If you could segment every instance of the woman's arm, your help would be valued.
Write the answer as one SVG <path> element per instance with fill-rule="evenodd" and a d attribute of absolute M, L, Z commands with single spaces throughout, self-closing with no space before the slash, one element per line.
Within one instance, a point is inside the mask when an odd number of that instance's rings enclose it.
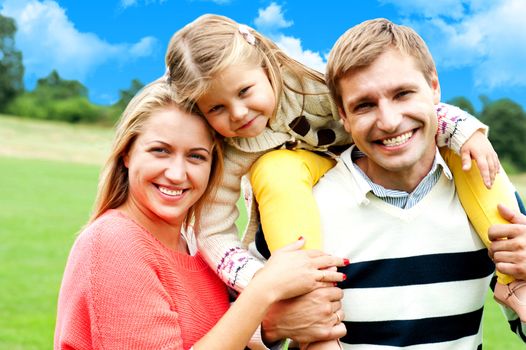
<path fill-rule="evenodd" d="M 299 250 L 305 241 L 301 239 L 275 252 L 266 264 L 264 268 L 257 272 L 253 279 L 224 316 L 211 331 L 193 346 L 193 350 L 206 349 L 229 350 L 244 349 L 250 338 L 263 319 L 269 308 L 275 302 L 305 294 L 321 287 L 333 286 L 335 282 L 341 281 L 345 278 L 343 274 L 326 268 L 332 266 L 342 266 L 344 263 L 343 259 L 330 256 L 319 251 L 309 250 Z"/>

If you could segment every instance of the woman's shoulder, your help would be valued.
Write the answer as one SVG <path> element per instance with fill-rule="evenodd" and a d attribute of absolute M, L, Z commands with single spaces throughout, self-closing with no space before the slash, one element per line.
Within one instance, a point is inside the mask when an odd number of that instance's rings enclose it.
<path fill-rule="evenodd" d="M 143 228 L 131 219 L 118 210 L 112 209 L 106 212 L 92 222 L 82 231 L 77 240 L 77 245 L 89 245 L 92 250 L 100 251 L 107 251 L 110 253 L 116 253 L 121 250 L 130 251 L 130 247 L 134 246 L 136 242 L 148 237 Z"/>

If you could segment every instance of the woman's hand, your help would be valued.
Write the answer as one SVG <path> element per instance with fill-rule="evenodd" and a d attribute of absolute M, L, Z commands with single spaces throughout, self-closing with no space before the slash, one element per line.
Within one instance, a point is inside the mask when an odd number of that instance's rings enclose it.
<path fill-rule="evenodd" d="M 275 251 L 270 259 L 266 263 L 264 268 L 257 272 L 254 278 L 254 282 L 256 281 L 267 289 L 269 293 L 274 293 L 273 300 L 277 301 L 294 297 L 308 293 L 317 288 L 324 287 L 334 286 L 336 282 L 343 281 L 346 277 L 343 273 L 337 272 L 336 269 L 331 267 L 343 266 L 348 264 L 348 260 L 329 255 L 317 250 L 300 250 L 306 241 L 301 237 L 297 241 Z"/>

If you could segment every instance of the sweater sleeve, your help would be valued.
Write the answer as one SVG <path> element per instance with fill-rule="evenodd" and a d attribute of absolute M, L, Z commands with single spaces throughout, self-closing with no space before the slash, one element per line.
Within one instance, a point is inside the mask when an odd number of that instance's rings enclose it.
<path fill-rule="evenodd" d="M 179 322 L 179 317 L 172 299 L 162 285 L 155 268 L 157 260 L 153 254 L 144 248 L 145 244 L 138 239 L 138 235 L 130 235 L 130 230 L 137 229 L 125 224 L 98 228 L 107 231 L 102 234 L 96 232 L 81 238 L 73 248 L 68 263 L 70 273 L 66 270 L 61 293 L 68 298 L 60 300 L 55 341 L 55 349 L 184 349 Z M 82 344 L 87 339 L 91 339 L 91 344 Z"/>
<path fill-rule="evenodd" d="M 473 116 L 459 108 L 445 103 L 441 103 L 436 106 L 438 121 L 438 128 L 436 136 L 436 139 L 438 147 L 443 147 L 445 146 L 453 150 L 456 154 L 460 154 L 461 148 L 468 139 L 478 130 L 482 130 L 486 135 L 488 131 L 488 127 Z"/>
<path fill-rule="evenodd" d="M 241 177 L 247 173 L 252 164 L 262 153 L 249 153 L 238 150 L 228 144 L 225 148 L 225 161 L 223 175 L 215 197 L 202 213 L 199 230 L 198 241 L 199 248 L 208 263 L 227 285 L 239 291 L 243 290 L 256 272 L 262 267 L 263 263 L 247 251 L 241 243 L 236 225 L 236 221 L 239 216 L 237 205 L 240 194 Z"/>

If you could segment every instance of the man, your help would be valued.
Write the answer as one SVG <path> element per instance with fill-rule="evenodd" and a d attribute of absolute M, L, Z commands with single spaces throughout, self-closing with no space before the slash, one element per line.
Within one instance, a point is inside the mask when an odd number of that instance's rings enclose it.
<path fill-rule="evenodd" d="M 342 303 L 347 334 L 341 339 L 345 349 L 384 348 L 394 349 L 411 346 L 436 349 L 478 349 L 482 342 L 482 314 L 485 296 L 495 268 L 482 242 L 473 230 L 458 199 L 449 169 L 438 152 L 435 142 L 437 118 L 434 106 L 440 99 L 440 86 L 433 60 L 423 40 L 411 29 L 380 19 L 365 22 L 351 29 L 338 40 L 330 54 L 327 75 L 329 89 L 339 108 L 345 128 L 353 137 L 355 145 L 343 153 L 338 164 L 321 179 L 314 191 L 321 214 L 326 252 L 351 259 L 351 263 L 344 271 L 349 278 L 341 285 L 344 292 Z M 526 217 L 501 206 L 498 211 L 513 224 L 493 226 L 489 232 L 491 257 L 500 271 L 526 280 Z M 301 317 L 301 309 L 311 305 L 307 296 L 278 306 L 262 326 L 271 339 L 279 334 L 309 342 L 309 323 L 313 314 L 311 306 Z M 326 339 L 334 336 L 335 330 L 326 314 L 314 330 Z M 511 310 L 505 309 L 512 328 L 526 342 L 525 327 Z M 333 310 L 341 306 L 333 301 Z"/>
<path fill-rule="evenodd" d="M 482 314 L 486 292 L 495 269 L 483 244 L 471 226 L 458 199 L 449 169 L 440 155 L 435 142 L 437 119 L 434 105 L 440 101 L 440 87 L 434 63 L 424 41 L 410 28 L 396 25 L 384 19 L 365 22 L 351 29 L 338 40 L 329 57 L 327 78 L 329 88 L 339 107 L 345 128 L 352 135 L 355 145 L 343 153 L 336 167 L 329 171 L 314 189 L 321 214 L 326 251 L 338 256 L 350 258 L 352 263 L 344 271 L 349 278 L 341 285 L 344 290 L 343 306 L 347 335 L 341 339 L 345 348 L 363 345 L 390 346 L 390 349 L 411 346 L 431 346 L 435 349 L 478 349 L 482 342 Z M 521 234 L 526 237 L 526 218 L 517 216 L 515 221 Z M 499 237 L 509 236 L 510 225 L 497 228 Z M 516 267 L 515 275 L 525 274 L 525 264 Z M 513 255 L 518 248 L 509 245 L 505 249 Z M 526 340 L 522 328 L 515 325 L 518 333 Z M 512 213 L 503 208 L 501 212 L 510 217 Z"/>

